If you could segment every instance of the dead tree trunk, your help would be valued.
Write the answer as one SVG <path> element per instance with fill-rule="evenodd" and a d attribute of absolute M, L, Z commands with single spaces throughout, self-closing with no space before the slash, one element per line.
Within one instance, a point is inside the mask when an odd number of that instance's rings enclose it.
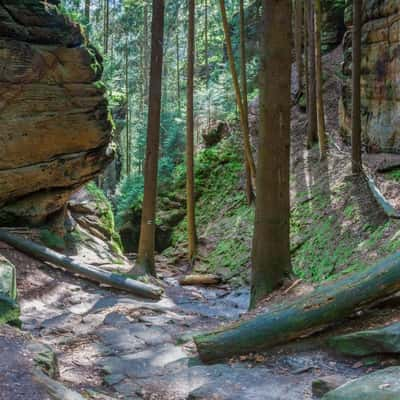
<path fill-rule="evenodd" d="M 153 285 L 146 284 L 111 272 L 101 270 L 90 265 L 78 263 L 71 258 L 28 240 L 22 238 L 11 234 L 4 230 L 0 229 L 0 240 L 10 245 L 16 249 L 33 257 L 39 260 L 59 266 L 73 273 L 81 276 L 90 280 L 123 290 L 141 297 L 153 299 L 160 299 L 163 290 Z"/>
<path fill-rule="evenodd" d="M 251 352 L 264 351 L 270 348 L 310 334 L 334 324 L 358 310 L 366 307 L 399 291 L 400 287 L 400 252 L 385 259 L 369 269 L 328 285 L 322 286 L 309 295 L 303 297 L 294 302 L 277 306 L 277 307 L 250 320 L 223 328 L 217 331 L 195 337 L 195 341 L 200 357 L 204 361 L 212 361 Z"/>

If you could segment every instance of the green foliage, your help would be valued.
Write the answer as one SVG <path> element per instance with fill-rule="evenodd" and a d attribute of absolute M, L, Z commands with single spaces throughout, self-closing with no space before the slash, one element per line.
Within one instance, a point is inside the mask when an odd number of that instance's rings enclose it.
<path fill-rule="evenodd" d="M 389 178 L 395 181 L 400 182 L 400 169 L 395 169 L 391 171 L 390 171 L 387 173 L 386 174 Z"/>
<path fill-rule="evenodd" d="M 42 229 L 40 232 L 40 239 L 43 244 L 48 247 L 53 249 L 60 250 L 65 250 L 66 246 L 65 240 L 64 239 L 53 232 L 47 229 Z"/>
<path fill-rule="evenodd" d="M 21 327 L 21 321 L 19 320 L 20 314 L 20 310 L 18 306 L 7 298 L 0 296 L 0 325 L 5 324 L 9 324 L 14 326 Z"/>
<path fill-rule="evenodd" d="M 136 210 L 140 209 L 143 201 L 143 189 L 144 181 L 142 175 L 130 175 L 124 179 L 119 186 L 117 191 L 116 202 L 116 227 L 121 228 L 126 221 L 125 219 L 128 211 L 132 210 Z"/>

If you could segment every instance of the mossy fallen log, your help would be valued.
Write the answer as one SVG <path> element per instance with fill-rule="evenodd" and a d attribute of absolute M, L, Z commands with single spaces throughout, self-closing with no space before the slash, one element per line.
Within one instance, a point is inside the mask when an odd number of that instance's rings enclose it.
<path fill-rule="evenodd" d="M 54 251 L 46 247 L 12 234 L 3 229 L 0 229 L 0 240 L 10 245 L 18 250 L 31 256 L 36 259 L 64 268 L 68 271 L 90 280 L 116 288 L 144 298 L 155 299 L 159 299 L 163 293 L 162 289 L 154 285 L 146 284 L 124 276 L 106 271 L 101 270 L 90 265 L 79 263 L 69 257 Z"/>
<path fill-rule="evenodd" d="M 369 306 L 395 293 L 400 290 L 400 252 L 385 259 L 369 269 L 333 283 L 322 286 L 310 294 L 290 303 L 280 305 L 249 320 L 223 327 L 216 331 L 200 335 L 194 338 L 200 357 L 204 361 L 208 362 L 248 353 L 268 350 L 272 347 L 312 334 L 343 319 L 358 310 Z"/>

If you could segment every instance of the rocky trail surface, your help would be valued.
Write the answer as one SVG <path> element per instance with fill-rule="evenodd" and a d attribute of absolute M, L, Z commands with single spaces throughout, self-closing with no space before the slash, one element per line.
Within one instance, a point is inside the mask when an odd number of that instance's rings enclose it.
<path fill-rule="evenodd" d="M 22 340 L 13 345 L 21 348 L 6 354 L 1 349 L 0 370 L 8 368 L 10 386 L 0 381 L 2 389 L 1 399 L 28 399 L 26 395 L 14 396 L 16 385 L 32 385 L 32 392 L 44 389 L 37 386 L 34 379 L 26 379 L 30 374 L 32 359 L 50 375 L 72 391 L 65 395 L 65 389 L 53 391 L 53 398 L 74 399 L 88 398 L 93 399 L 150 399 L 170 400 L 198 399 L 273 400 L 277 399 L 296 400 L 312 398 L 311 385 L 316 378 L 328 375 L 344 376 L 348 379 L 360 375 L 360 365 L 353 366 L 354 361 L 338 360 L 324 350 L 317 350 L 315 345 L 294 346 L 264 354 L 256 354 L 213 365 L 204 365 L 198 358 L 190 335 L 194 332 L 207 330 L 237 318 L 247 310 L 248 290 L 230 291 L 229 287 L 210 288 L 180 287 L 177 282 L 179 271 L 164 268 L 160 274 L 165 286 L 165 296 L 158 302 L 146 301 L 95 285 L 39 263 L 13 250 L 3 251 L 18 268 L 22 329 L 31 334 L 36 345 L 36 356 L 29 355 L 29 345 Z M 7 330 L 0 329 L 0 340 L 7 340 Z M 45 395 L 31 395 L 29 399 L 47 399 Z M 9 367 L 18 363 L 18 369 Z M 25 357 L 19 355 L 25 351 Z"/>

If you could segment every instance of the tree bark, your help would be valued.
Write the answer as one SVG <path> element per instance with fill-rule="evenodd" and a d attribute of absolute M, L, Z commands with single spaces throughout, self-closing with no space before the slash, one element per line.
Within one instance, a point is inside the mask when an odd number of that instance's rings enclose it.
<path fill-rule="evenodd" d="M 92 281 L 108 285 L 109 286 L 126 291 L 139 296 L 152 299 L 160 299 L 163 290 L 155 286 L 143 283 L 123 276 L 98 269 L 90 265 L 79 263 L 64 255 L 33 242 L 11 234 L 0 228 L 0 240 L 12 246 L 18 250 L 42 261 L 62 267 L 70 272 L 77 274 Z"/>
<path fill-rule="evenodd" d="M 316 92 L 317 114 L 318 135 L 320 154 L 320 160 L 326 159 L 327 147 L 327 140 L 325 128 L 325 118 L 323 94 L 323 71 L 322 66 L 321 31 L 321 21 L 322 17 L 321 0 L 315 0 L 315 54 L 316 76 Z"/>
<path fill-rule="evenodd" d="M 108 55 L 109 36 L 109 0 L 104 0 L 104 54 Z"/>
<path fill-rule="evenodd" d="M 307 136 L 308 134 L 308 123 L 310 119 L 310 107 L 309 103 L 310 97 L 309 71 L 308 42 L 308 26 L 309 2 L 308 0 L 304 0 L 303 6 L 304 16 L 303 20 L 304 22 L 304 41 L 303 45 L 304 51 L 304 71 L 306 103 L 307 121 Z M 307 137 L 307 143 L 308 141 L 308 135 Z"/>
<path fill-rule="evenodd" d="M 294 33 L 295 47 L 296 62 L 297 72 L 297 82 L 298 86 L 297 91 L 299 97 L 303 92 L 303 85 L 304 87 L 303 78 L 304 71 L 303 62 L 302 46 L 303 32 L 303 0 L 295 0 L 295 35 Z"/>
<path fill-rule="evenodd" d="M 243 135 L 243 139 L 244 151 L 245 160 L 248 162 L 251 173 L 252 179 L 255 180 L 256 176 L 256 169 L 252 153 L 250 141 L 250 137 L 248 125 L 246 125 L 246 119 L 242 96 L 240 89 L 239 81 L 235 65 L 233 53 L 229 26 L 226 11 L 225 4 L 225 0 L 220 0 L 220 6 L 222 18 L 227 52 L 232 78 L 236 99 L 237 106 L 239 110 L 240 122 Z"/>
<path fill-rule="evenodd" d="M 206 75 L 206 79 L 207 99 L 207 130 L 209 130 L 211 121 L 211 97 L 209 91 L 210 72 L 209 69 L 209 55 L 208 22 L 208 0 L 204 0 L 204 6 L 205 18 L 204 22 L 205 26 L 205 34 L 204 32 L 205 38 L 204 37 L 205 43 L 205 53 Z"/>
<path fill-rule="evenodd" d="M 189 0 L 188 42 L 187 66 L 188 70 L 187 75 L 187 127 L 186 150 L 187 175 L 186 180 L 187 202 L 187 220 L 188 242 L 188 257 L 191 264 L 194 262 L 197 251 L 197 244 L 195 216 L 194 174 L 194 114 L 193 105 L 194 83 L 194 68 L 195 46 L 195 0 Z"/>
<path fill-rule="evenodd" d="M 361 137 L 361 68 L 361 40 L 362 18 L 362 0 L 353 0 L 353 19 L 352 42 L 352 172 L 355 174 L 360 174 L 362 170 Z"/>
<path fill-rule="evenodd" d="M 162 78 L 163 50 L 164 5 L 164 0 L 153 0 L 152 33 L 151 58 L 150 85 L 149 108 L 148 115 L 147 136 L 146 155 L 144 171 L 144 193 L 141 222 L 141 226 L 138 257 L 136 267 L 141 272 L 156 275 L 154 260 L 155 242 L 155 222 L 156 208 L 157 186 L 158 160 L 160 137 L 160 125 Z"/>
<path fill-rule="evenodd" d="M 264 9 L 263 24 L 264 28 L 263 45 L 260 76 L 261 80 L 260 95 L 259 151 L 257 171 L 257 189 L 254 233 L 252 254 L 251 307 L 273 290 L 281 283 L 284 276 L 291 271 L 289 235 L 290 204 L 289 187 L 290 125 L 291 94 L 290 92 L 291 72 L 291 25 L 286 22 L 291 20 L 291 0 L 264 0 Z"/>
<path fill-rule="evenodd" d="M 130 112 L 129 89 L 129 57 L 128 36 L 128 32 L 126 32 L 125 43 L 125 78 L 126 100 L 127 105 L 126 120 L 126 173 L 129 177 L 131 164 L 130 157 L 131 150 L 130 147 Z"/>
<path fill-rule="evenodd" d="M 384 299 L 400 290 L 400 253 L 396 253 L 367 270 L 353 275 L 332 284 L 322 286 L 310 294 L 288 304 L 279 305 L 266 313 L 257 316 L 250 320 L 223 328 L 218 331 L 195 337 L 195 341 L 200 357 L 204 361 L 212 361 L 251 352 L 265 351 L 274 346 L 283 344 L 292 340 L 308 335 L 339 322 L 356 311 L 374 304 L 380 299 Z"/>
<path fill-rule="evenodd" d="M 244 0 L 240 0 L 240 55 L 241 73 L 242 93 L 242 97 L 244 112 L 245 123 L 249 132 L 248 105 L 247 73 L 246 66 L 247 66 L 246 49 L 245 15 L 244 10 Z M 253 202 L 254 198 L 254 194 L 252 185 L 251 172 L 251 167 L 247 159 L 246 160 L 245 170 L 246 174 L 246 195 L 249 206 Z"/>
<path fill-rule="evenodd" d="M 212 274 L 198 274 L 196 275 L 188 275 L 184 277 L 179 280 L 180 285 L 184 286 L 185 285 L 218 285 L 222 280 L 220 276 Z"/>
<path fill-rule="evenodd" d="M 316 85 L 315 50 L 314 8 L 312 0 L 305 0 L 308 4 L 307 8 L 308 14 L 308 55 L 309 77 L 308 81 L 309 85 L 309 99 L 308 104 L 309 108 L 308 117 L 308 132 L 307 134 L 308 142 L 307 144 L 310 149 L 318 140 L 317 123 Z"/>
<path fill-rule="evenodd" d="M 176 29 L 176 64 L 177 84 L 177 100 L 179 115 L 181 115 L 181 86 L 180 65 L 180 54 L 179 35 L 179 20 Z"/>

